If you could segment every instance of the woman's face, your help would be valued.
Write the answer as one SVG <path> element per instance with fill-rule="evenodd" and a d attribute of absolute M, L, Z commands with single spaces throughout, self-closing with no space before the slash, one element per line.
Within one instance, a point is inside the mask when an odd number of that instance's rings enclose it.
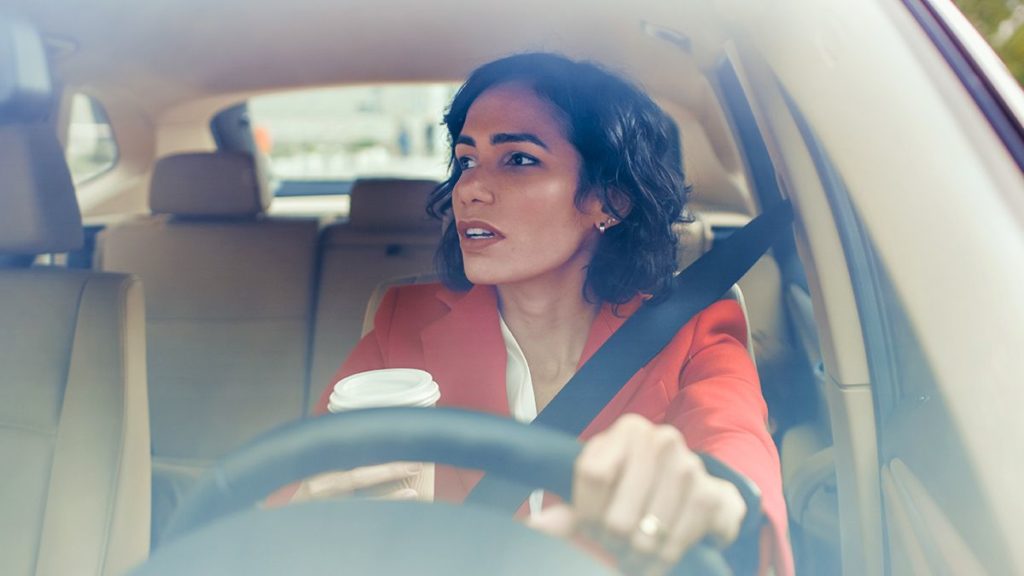
<path fill-rule="evenodd" d="M 519 84 L 503 84 L 488 89 L 475 100 L 468 111 L 463 129 L 456 141 L 455 158 L 463 171 L 452 192 L 453 209 L 467 278 L 475 284 L 508 285 L 545 278 L 553 280 L 583 277 L 599 238 L 595 225 L 606 218 L 596 197 L 590 194 L 580 209 L 575 203 L 581 159 L 577 151 L 568 139 L 557 110 L 527 87 Z"/>

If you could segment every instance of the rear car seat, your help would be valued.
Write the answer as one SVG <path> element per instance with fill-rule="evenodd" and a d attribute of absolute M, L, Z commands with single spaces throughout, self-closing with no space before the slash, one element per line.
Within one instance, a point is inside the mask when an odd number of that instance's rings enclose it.
<path fill-rule="evenodd" d="M 317 220 L 268 219 L 262 216 L 270 199 L 267 187 L 251 156 L 240 153 L 189 153 L 162 158 L 153 171 L 150 194 L 151 215 L 107 227 L 97 239 L 96 268 L 139 274 L 146 286 L 153 463 L 154 531 L 158 539 L 159 531 L 196 476 L 214 460 L 267 429 L 305 414 L 308 347 L 312 303 Z"/>
<path fill-rule="evenodd" d="M 0 575 L 119 575 L 148 556 L 150 537 L 150 464 L 143 297 L 139 279 L 124 275 L 30 266 L 35 254 L 69 252 L 82 244 L 82 223 L 70 175 L 52 126 L 0 126 L 0 262 L 0 413 L 0 532 Z"/>
<path fill-rule="evenodd" d="M 378 283 L 391 278 L 432 271 L 433 257 L 440 238 L 441 224 L 427 217 L 425 210 L 427 197 L 438 183 L 424 180 L 368 179 L 356 181 L 351 192 L 350 217 L 347 222 L 328 226 L 321 235 L 320 265 L 310 381 L 313 392 L 309 401 L 314 402 L 361 336 L 361 328 L 367 302 Z"/>

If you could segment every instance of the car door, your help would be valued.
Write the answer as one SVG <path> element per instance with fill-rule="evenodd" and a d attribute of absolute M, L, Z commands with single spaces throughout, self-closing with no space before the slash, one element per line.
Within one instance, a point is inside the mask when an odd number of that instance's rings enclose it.
<path fill-rule="evenodd" d="M 784 188 L 798 210 L 797 245 L 808 272 L 808 288 L 822 360 L 821 383 L 831 425 L 833 478 L 820 475 L 821 491 L 834 481 L 843 573 L 1010 573 L 1024 568 L 1024 555 L 1015 544 L 1022 533 L 1022 501 L 1012 480 L 1024 472 L 1020 456 L 1022 391 L 1014 361 L 1024 347 L 1024 307 L 1016 293 L 1024 278 L 1024 207 L 1019 89 L 989 53 L 979 60 L 976 39 L 950 2 L 872 1 L 853 3 L 825 0 L 812 4 L 779 0 L 735 15 L 738 29 L 731 55 Z"/>

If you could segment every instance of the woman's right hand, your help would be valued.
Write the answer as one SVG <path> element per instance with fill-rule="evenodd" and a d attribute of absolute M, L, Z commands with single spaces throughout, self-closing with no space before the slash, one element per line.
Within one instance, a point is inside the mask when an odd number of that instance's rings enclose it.
<path fill-rule="evenodd" d="M 406 500 L 418 499 L 419 495 L 415 489 L 411 487 L 413 478 L 422 472 L 423 464 L 408 462 L 394 462 L 385 464 L 364 467 L 338 472 L 329 472 L 310 477 L 303 481 L 291 499 L 292 503 L 315 500 L 351 497 L 366 497 L 379 499 Z"/>

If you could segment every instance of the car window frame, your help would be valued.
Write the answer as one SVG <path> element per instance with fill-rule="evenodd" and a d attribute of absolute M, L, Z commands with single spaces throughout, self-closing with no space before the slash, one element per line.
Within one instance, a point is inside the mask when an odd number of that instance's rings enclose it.
<path fill-rule="evenodd" d="M 1018 84 L 992 49 L 950 0 L 901 0 L 904 6 L 935 46 L 994 129 L 1019 167 L 1024 171 L 1024 97 Z"/>

